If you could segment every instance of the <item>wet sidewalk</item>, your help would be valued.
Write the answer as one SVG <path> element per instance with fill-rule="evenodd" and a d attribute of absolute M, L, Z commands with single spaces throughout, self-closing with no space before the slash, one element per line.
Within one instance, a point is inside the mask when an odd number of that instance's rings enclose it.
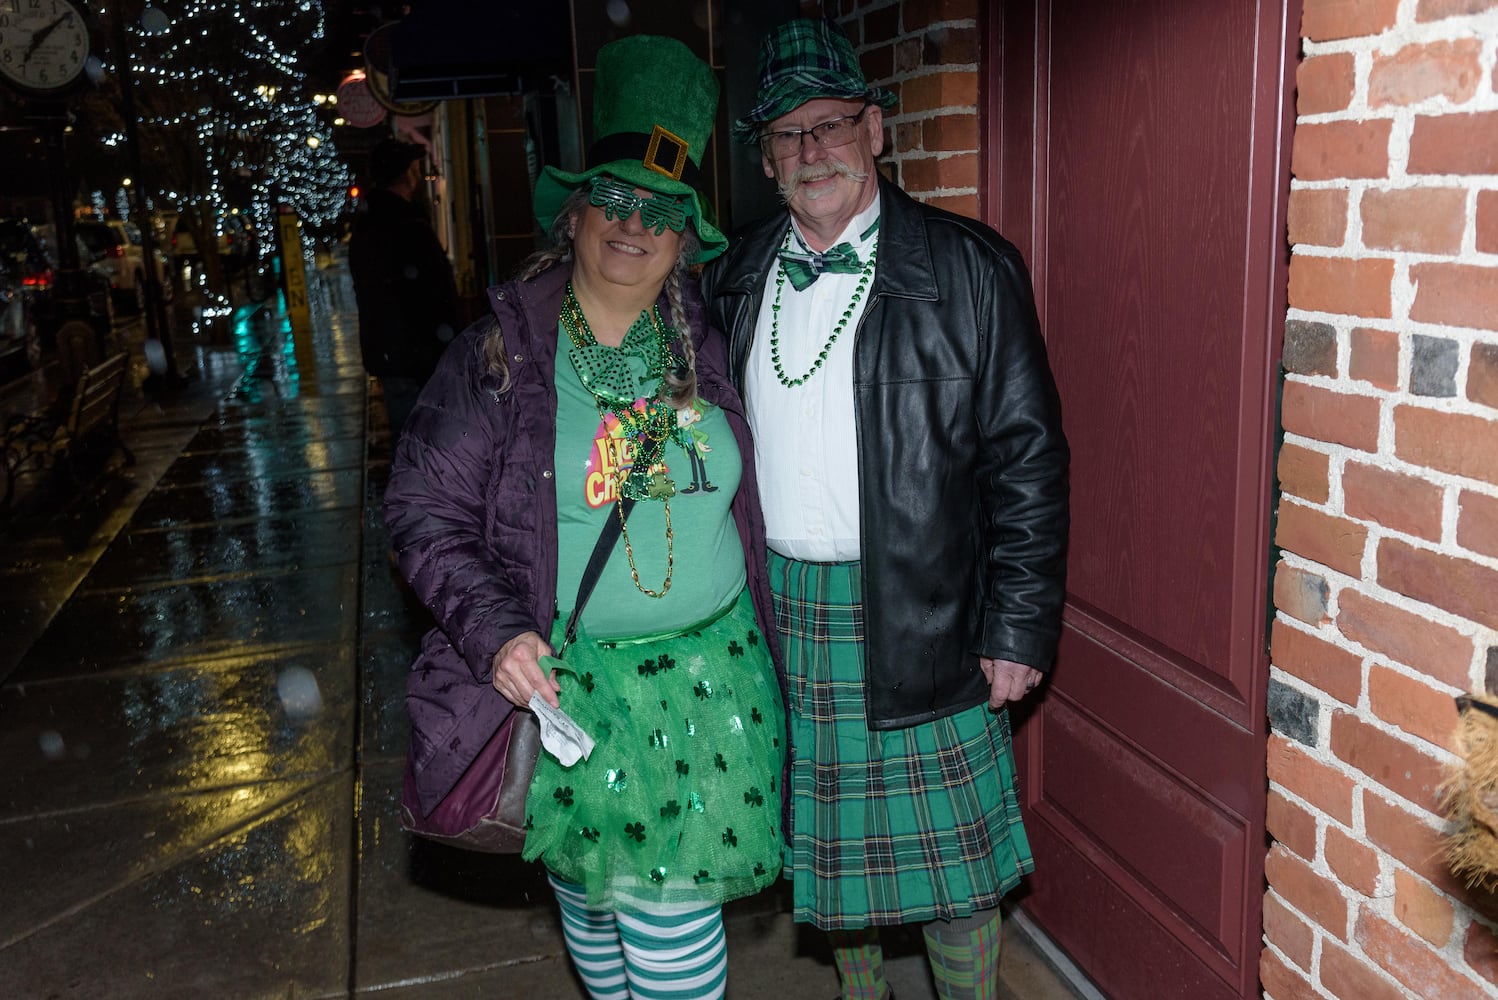
<path fill-rule="evenodd" d="M 513 857 L 469 854 L 415 841 L 394 822 L 405 747 L 404 676 L 427 618 L 394 576 L 377 504 L 388 472 L 389 440 L 361 369 L 347 276 L 332 267 L 315 277 L 312 336 L 295 338 L 283 313 L 243 311 L 222 342 L 178 345 L 187 386 L 159 400 L 137 390 L 144 373 L 137 345 L 123 427 L 137 464 L 106 473 L 80 497 L 9 513 L 0 522 L 0 900 L 0 997 L 29 998 L 496 997 L 581 998 L 565 957 L 556 914 L 540 870 Z M 822 941 L 792 925 L 774 891 L 733 905 L 729 911 L 730 997 L 829 1000 L 838 990 Z M 1049 1000 L 1071 997 L 1022 934 L 1007 933 L 1004 954 L 1005 996 Z M 891 940 L 891 978 L 902 1000 L 932 997 L 917 939 Z"/>

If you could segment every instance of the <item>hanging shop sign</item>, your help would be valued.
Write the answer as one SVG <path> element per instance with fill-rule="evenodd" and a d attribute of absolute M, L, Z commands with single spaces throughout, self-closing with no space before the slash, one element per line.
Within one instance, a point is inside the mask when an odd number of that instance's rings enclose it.
<path fill-rule="evenodd" d="M 365 128 L 379 124 L 386 119 L 387 109 L 375 96 L 363 71 L 353 71 L 346 76 L 337 88 L 338 114 L 354 127 Z"/>

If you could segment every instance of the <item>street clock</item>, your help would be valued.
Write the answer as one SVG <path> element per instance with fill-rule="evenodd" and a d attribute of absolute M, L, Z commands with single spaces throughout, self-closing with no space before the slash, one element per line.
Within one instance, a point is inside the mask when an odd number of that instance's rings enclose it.
<path fill-rule="evenodd" d="M 0 0 L 0 78 L 18 90 L 31 95 L 51 96 L 72 86 L 83 72 L 90 48 L 89 34 L 81 10 L 67 0 Z"/>

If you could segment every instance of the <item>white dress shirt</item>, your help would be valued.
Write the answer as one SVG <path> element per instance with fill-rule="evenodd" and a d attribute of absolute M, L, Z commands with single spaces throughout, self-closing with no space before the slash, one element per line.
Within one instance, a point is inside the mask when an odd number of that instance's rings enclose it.
<path fill-rule="evenodd" d="M 746 406 L 754 435 L 758 479 L 769 547 L 786 558 L 820 562 L 860 559 L 858 468 L 853 382 L 853 351 L 856 331 L 868 302 L 872 277 L 820 368 L 798 385 L 787 388 L 779 378 L 772 362 L 772 341 L 776 340 L 776 286 L 782 272 L 777 265 L 769 273 L 746 372 Z M 787 279 L 780 291 L 778 340 L 781 369 L 790 381 L 806 376 L 827 343 L 859 286 L 861 274 L 825 273 L 800 292 Z M 833 243 L 850 242 L 865 264 L 878 242 L 878 232 L 861 241 L 860 237 L 880 216 L 878 198 L 853 220 Z M 799 249 L 796 235 L 789 236 L 791 249 Z"/>

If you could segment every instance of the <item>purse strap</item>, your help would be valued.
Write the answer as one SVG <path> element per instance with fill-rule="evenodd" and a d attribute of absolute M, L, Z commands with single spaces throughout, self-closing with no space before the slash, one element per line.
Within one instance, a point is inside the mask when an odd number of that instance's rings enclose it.
<path fill-rule="evenodd" d="M 622 530 L 624 522 L 636 501 L 632 498 L 623 498 L 620 503 L 617 517 L 607 517 L 582 576 L 576 601 L 567 622 L 561 647 L 555 654 L 557 659 L 562 659 L 566 649 L 575 639 L 581 613 L 590 596 Z"/>

